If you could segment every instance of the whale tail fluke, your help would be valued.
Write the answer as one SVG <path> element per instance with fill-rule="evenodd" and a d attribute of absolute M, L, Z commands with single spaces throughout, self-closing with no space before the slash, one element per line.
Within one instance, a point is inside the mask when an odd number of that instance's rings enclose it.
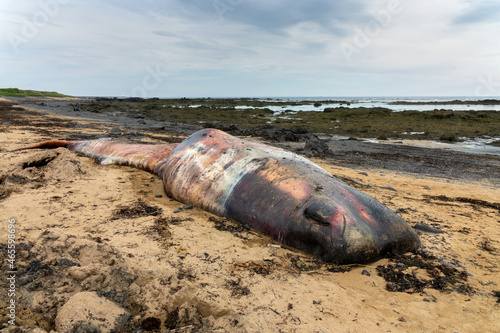
<path fill-rule="evenodd" d="M 169 144 L 158 144 L 154 145 L 148 144 L 131 144 L 113 140 L 106 138 L 101 139 L 77 141 L 51 140 L 19 148 L 13 151 L 29 149 L 48 149 L 64 147 L 68 149 L 96 159 L 100 164 L 107 165 L 111 164 L 131 166 L 151 172 L 158 175 L 162 173 L 164 165 L 166 159 L 178 144 L 177 143 Z"/>
<path fill-rule="evenodd" d="M 17 151 L 29 149 L 38 149 L 36 148 L 45 149 L 50 149 L 62 147 L 67 147 L 71 144 L 70 143 L 69 141 L 61 140 L 50 140 L 46 141 L 30 145 L 12 150 L 13 151 Z"/>

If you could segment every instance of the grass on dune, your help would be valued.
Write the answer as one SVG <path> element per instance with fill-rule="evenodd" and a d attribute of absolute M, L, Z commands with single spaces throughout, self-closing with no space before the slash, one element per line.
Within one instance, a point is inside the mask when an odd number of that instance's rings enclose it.
<path fill-rule="evenodd" d="M 16 88 L 0 88 L 0 96 L 13 97 L 73 97 L 66 95 L 55 92 L 42 91 L 28 90 L 23 90 Z"/>

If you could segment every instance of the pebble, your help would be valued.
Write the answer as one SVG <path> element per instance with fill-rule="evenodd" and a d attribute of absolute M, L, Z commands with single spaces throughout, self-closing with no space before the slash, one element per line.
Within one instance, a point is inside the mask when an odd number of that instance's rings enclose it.
<path fill-rule="evenodd" d="M 156 197 L 154 198 L 160 198 L 164 197 L 160 194 L 158 194 L 154 196 Z"/>
<path fill-rule="evenodd" d="M 367 276 L 371 276 L 371 275 L 366 269 L 364 270 L 363 270 L 361 274 Z"/>
<path fill-rule="evenodd" d="M 182 211 L 187 210 L 193 209 L 193 206 L 191 205 L 185 205 L 181 207 L 180 207 L 173 211 L 173 213 L 178 213 Z"/>

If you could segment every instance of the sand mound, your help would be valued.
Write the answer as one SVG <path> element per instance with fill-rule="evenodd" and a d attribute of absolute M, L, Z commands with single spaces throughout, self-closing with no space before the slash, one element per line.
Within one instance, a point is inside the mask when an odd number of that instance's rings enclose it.
<path fill-rule="evenodd" d="M 74 153 L 63 148 L 53 150 L 33 152 L 24 158 L 20 158 L 9 171 L 4 171 L 0 173 L 0 199 L 5 198 L 14 192 L 19 193 L 28 188 L 35 189 L 49 183 L 53 183 L 61 181 L 71 181 L 73 179 L 81 179 L 92 175 L 93 168 L 86 164 L 82 164 L 78 158 Z"/>
<path fill-rule="evenodd" d="M 22 262 L 18 267 L 18 285 L 24 291 L 16 306 L 23 311 L 17 314 L 23 325 L 36 325 L 48 331 L 55 328 L 61 332 L 68 332 L 81 325 L 98 328 L 105 332 L 129 322 L 126 309 L 137 315 L 133 318 L 137 328 L 159 328 L 163 324 L 168 329 L 183 328 L 190 325 L 192 328 L 213 327 L 215 319 L 226 316 L 232 312 L 198 298 L 195 294 L 195 288 L 189 286 L 195 274 L 187 270 L 178 271 L 170 266 L 164 278 L 147 271 L 137 271 L 128 257 L 122 255 L 119 250 L 102 243 L 101 239 L 92 240 L 82 239 L 62 233 L 45 231 L 36 241 L 18 244 L 18 259 Z M 229 324 L 233 315 L 224 320 Z"/>
<path fill-rule="evenodd" d="M 103 297 L 99 297 L 95 292 L 80 292 L 71 297 L 69 301 L 64 304 L 58 312 L 56 319 L 56 327 L 59 332 L 73 332 L 77 329 L 82 332 L 101 332 L 106 333 L 111 332 L 115 332 L 120 329 L 124 329 L 128 320 L 128 313 L 112 302 Z"/>

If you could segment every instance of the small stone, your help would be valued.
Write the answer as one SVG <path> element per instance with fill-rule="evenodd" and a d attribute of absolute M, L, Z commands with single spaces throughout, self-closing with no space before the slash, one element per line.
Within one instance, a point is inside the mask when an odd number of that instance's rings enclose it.
<path fill-rule="evenodd" d="M 174 213 L 178 213 L 182 211 L 182 209 L 180 208 L 177 209 L 172 212 Z"/>
<path fill-rule="evenodd" d="M 182 210 L 186 210 L 193 209 L 193 206 L 191 205 L 185 205 L 181 207 Z"/>
<path fill-rule="evenodd" d="M 371 276 L 371 274 L 365 269 L 364 269 L 361 274 L 367 276 Z"/>
<path fill-rule="evenodd" d="M 156 197 L 154 198 L 160 198 L 164 197 L 160 194 L 158 194 L 154 196 Z"/>

